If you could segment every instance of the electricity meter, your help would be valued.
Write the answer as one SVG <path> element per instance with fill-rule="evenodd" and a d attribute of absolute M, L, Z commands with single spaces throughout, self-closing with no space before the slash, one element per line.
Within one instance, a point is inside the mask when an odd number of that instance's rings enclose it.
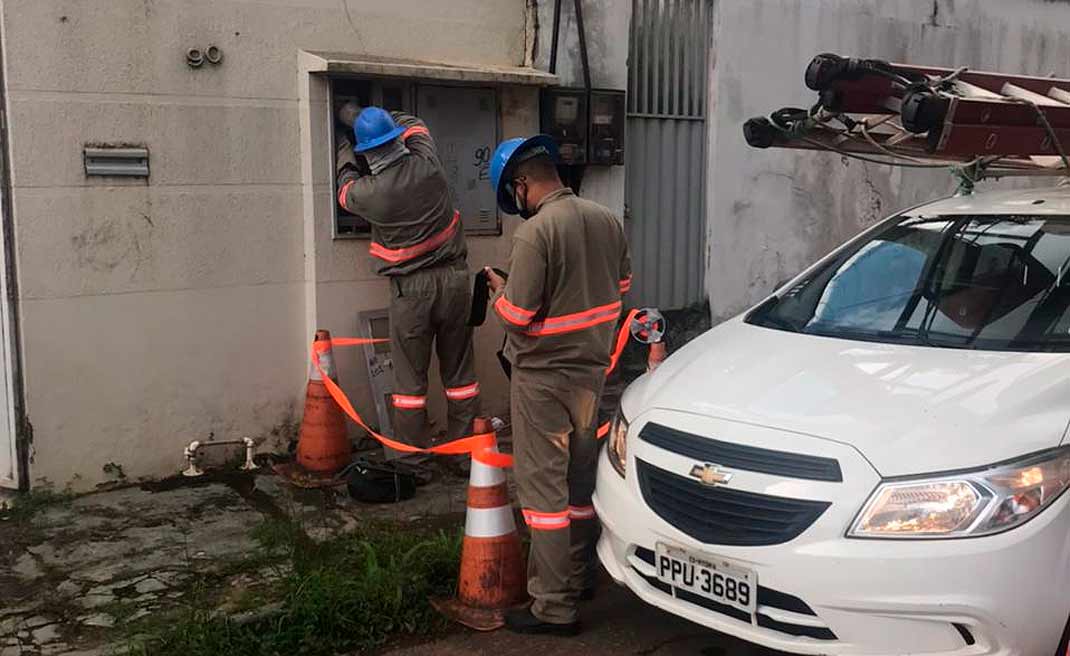
<path fill-rule="evenodd" d="M 588 132 L 589 148 L 588 162 L 592 164 L 609 165 L 624 165 L 625 106 L 625 92 L 616 90 L 591 90 L 589 104 L 590 123 Z"/>
<path fill-rule="evenodd" d="M 546 89 L 542 92 L 541 105 L 541 131 L 555 139 L 559 149 L 559 163 L 565 165 L 581 165 L 587 163 L 588 139 L 588 120 L 587 91 L 582 88 L 555 87 Z"/>

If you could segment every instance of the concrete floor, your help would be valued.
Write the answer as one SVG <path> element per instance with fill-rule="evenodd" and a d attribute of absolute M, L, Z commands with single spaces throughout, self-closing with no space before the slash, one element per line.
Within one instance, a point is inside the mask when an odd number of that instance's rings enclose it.
<path fill-rule="evenodd" d="M 313 540 L 351 531 L 368 521 L 425 522 L 437 519 L 459 522 L 465 506 L 466 480 L 447 476 L 421 489 L 415 499 L 396 505 L 364 506 L 337 494 L 327 503 L 323 493 L 299 493 L 264 471 L 260 475 L 171 481 L 89 495 L 42 511 L 29 526 L 0 521 L 0 656 L 99 656 L 108 652 L 121 624 L 163 612 L 180 604 L 194 574 L 213 572 L 247 556 L 255 547 L 249 531 L 265 517 L 284 515 L 298 520 Z M 400 643 L 385 653 L 422 655 L 485 654 L 496 656 L 539 654 L 751 656 L 771 656 L 772 652 L 759 651 L 648 606 L 606 580 L 596 600 L 583 606 L 584 634 L 574 639 L 519 636 L 503 631 L 481 634 L 461 630 L 426 644 Z M 227 590 L 267 584 L 278 573 L 269 567 L 262 571 L 244 572 L 220 585 Z"/>
<path fill-rule="evenodd" d="M 504 630 L 487 633 L 478 633 L 465 630 L 434 642 L 392 650 L 385 656 L 545 656 L 555 654 L 583 654 L 587 656 L 667 656 L 671 655 L 708 656 L 777 656 L 777 652 L 752 647 L 649 606 L 625 589 L 607 583 L 600 591 L 599 597 L 582 608 L 584 632 L 576 638 L 560 638 L 516 635 Z"/>

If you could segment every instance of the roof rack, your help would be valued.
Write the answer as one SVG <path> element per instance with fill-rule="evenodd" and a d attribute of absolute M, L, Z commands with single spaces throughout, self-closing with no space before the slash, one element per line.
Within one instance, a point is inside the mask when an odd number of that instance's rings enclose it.
<path fill-rule="evenodd" d="M 1062 144 L 1070 144 L 1070 80 L 969 71 L 965 68 L 952 69 L 894 64 L 879 60 L 845 58 L 832 54 L 817 55 L 806 70 L 805 84 L 820 95 L 811 109 L 783 108 L 766 117 L 748 119 L 742 128 L 748 144 L 757 148 L 779 147 L 830 151 L 869 162 L 919 168 L 954 168 L 967 188 L 980 179 L 1010 176 L 1070 176 L 1070 161 Z"/>

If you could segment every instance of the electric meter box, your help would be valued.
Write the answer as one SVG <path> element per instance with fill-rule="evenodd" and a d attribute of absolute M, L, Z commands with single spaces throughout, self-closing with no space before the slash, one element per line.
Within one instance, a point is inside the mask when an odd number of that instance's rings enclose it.
<path fill-rule="evenodd" d="M 552 87 L 543 90 L 540 105 L 541 131 L 554 138 L 559 148 L 560 156 L 559 163 L 563 165 L 583 165 L 587 164 L 624 165 L 625 91 L 590 89 L 572 87 Z"/>
<path fill-rule="evenodd" d="M 587 91 L 583 88 L 554 87 L 543 90 L 540 105 L 541 131 L 555 139 L 559 149 L 559 163 L 565 165 L 582 165 L 587 163 L 588 135 Z"/>
<path fill-rule="evenodd" d="M 625 91 L 613 90 L 591 90 L 589 97 L 588 160 L 589 164 L 608 165 L 624 165 L 625 108 Z"/>

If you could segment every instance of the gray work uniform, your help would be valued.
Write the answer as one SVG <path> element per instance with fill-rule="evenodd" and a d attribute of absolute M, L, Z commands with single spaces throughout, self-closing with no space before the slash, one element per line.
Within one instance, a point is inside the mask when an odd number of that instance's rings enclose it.
<path fill-rule="evenodd" d="M 611 355 L 611 345 L 622 308 L 621 296 L 631 282 L 630 260 L 621 222 L 607 209 L 563 189 L 545 196 L 533 217 L 523 223 L 514 236 L 507 286 L 494 297 L 494 310 L 508 332 L 505 354 L 512 365 L 511 399 L 516 481 L 525 519 L 532 531 L 529 561 L 529 592 L 534 599 L 532 613 L 545 622 L 564 623 L 576 621 L 578 594 L 593 582 L 593 551 L 599 530 L 591 500 L 594 488 L 598 448 L 596 420 L 599 397 Z"/>
<path fill-rule="evenodd" d="M 351 167 L 339 174 L 339 203 L 349 212 L 365 218 L 373 228 L 369 252 L 379 260 L 378 272 L 391 280 L 390 330 L 396 389 L 392 399 L 397 438 L 422 447 L 430 445 L 426 408 L 429 370 L 432 346 L 437 352 L 448 403 L 448 438 L 455 439 L 470 434 L 479 403 L 479 387 L 475 376 L 471 329 L 467 324 L 471 299 L 466 243 L 458 212 L 454 209 L 448 184 L 433 141 L 424 123 L 415 117 L 394 112 L 395 121 L 406 129 L 401 138 L 410 152 L 374 175 L 361 176 Z"/>

